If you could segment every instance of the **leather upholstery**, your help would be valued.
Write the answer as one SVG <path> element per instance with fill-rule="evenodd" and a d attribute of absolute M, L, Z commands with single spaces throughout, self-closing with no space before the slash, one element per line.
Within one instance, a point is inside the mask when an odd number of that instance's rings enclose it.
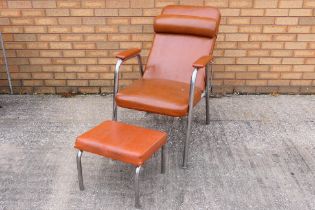
<path fill-rule="evenodd" d="M 199 36 L 193 36 L 185 34 L 171 33 L 166 34 L 164 33 L 156 33 L 151 51 L 147 63 L 144 75 L 144 78 L 149 79 L 166 79 L 181 82 L 190 83 L 191 76 L 193 69 L 191 65 L 199 58 L 206 55 L 212 55 L 215 42 L 216 36 L 212 38 Z M 180 5 L 178 6 L 168 6 L 163 9 L 162 15 L 185 16 L 189 18 L 193 16 L 197 18 L 208 18 L 216 21 L 216 32 L 218 29 L 220 18 L 220 14 L 218 9 L 211 7 L 185 6 Z M 196 86 L 203 90 L 205 89 L 205 73 L 204 69 L 199 69 L 197 77 Z"/>
<path fill-rule="evenodd" d="M 187 36 L 176 34 L 156 34 L 152 48 L 146 65 L 145 72 L 143 77 L 146 79 L 163 79 L 172 80 L 185 83 L 190 84 L 191 77 L 193 70 L 192 64 L 200 57 L 204 55 L 209 55 L 212 51 L 214 43 L 214 40 L 209 38 L 193 36 Z M 200 69 L 197 76 L 196 85 L 199 89 L 204 90 L 205 88 L 205 73 L 204 69 Z"/>
<path fill-rule="evenodd" d="M 211 60 L 212 62 L 213 57 L 211 56 L 203 56 L 201 57 L 197 60 L 194 62 L 193 67 L 198 68 L 204 68 Z"/>
<path fill-rule="evenodd" d="M 182 116 L 186 115 L 188 111 L 189 91 L 191 76 L 194 69 L 191 65 L 195 64 L 199 68 L 196 81 L 196 88 L 194 104 L 200 100 L 201 93 L 205 88 L 205 71 L 203 63 L 205 59 L 195 62 L 199 57 L 212 55 L 220 20 L 220 13 L 218 9 L 211 7 L 185 6 L 180 5 L 178 6 L 168 6 L 163 9 L 162 14 L 156 18 L 154 27 L 156 32 L 153 42 L 152 48 L 149 55 L 142 80 L 137 81 L 130 86 L 118 91 L 116 99 L 117 105 L 122 107 L 173 116 Z"/>
<path fill-rule="evenodd" d="M 136 81 L 132 84 L 126 88 L 120 90 L 116 97 L 116 101 L 118 106 L 142 111 L 146 111 L 165 115 L 178 117 L 187 115 L 188 110 L 188 106 L 190 85 L 186 83 L 176 82 L 168 80 L 150 79 L 142 79 Z M 201 90 L 195 87 L 194 104 L 196 104 L 200 101 L 201 97 Z"/>
<path fill-rule="evenodd" d="M 106 121 L 88 131 L 77 138 L 75 144 L 75 148 L 95 154 L 107 157 L 112 159 L 117 160 L 137 166 L 141 165 L 148 159 L 152 156 L 152 154 L 162 147 L 166 142 L 167 138 L 167 134 L 163 132 L 129 125 L 122 123 L 114 121 Z"/>
<path fill-rule="evenodd" d="M 141 49 L 135 48 L 131 48 L 133 49 L 129 49 L 125 51 L 119 52 L 120 53 L 116 54 L 116 58 L 118 58 L 124 60 L 128 59 L 137 55 L 141 52 Z"/>
<path fill-rule="evenodd" d="M 154 30 L 157 33 L 162 33 L 181 34 L 201 36 L 212 38 L 212 37 L 216 36 L 217 29 L 217 25 L 216 20 L 209 18 L 197 17 L 193 16 L 181 15 L 165 15 L 165 14 L 155 17 Z"/>

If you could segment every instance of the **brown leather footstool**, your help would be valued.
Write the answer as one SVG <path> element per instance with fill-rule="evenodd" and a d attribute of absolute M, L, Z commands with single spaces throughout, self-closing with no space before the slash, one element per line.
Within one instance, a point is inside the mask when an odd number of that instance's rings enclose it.
<path fill-rule="evenodd" d="M 80 190 L 84 190 L 81 161 L 81 158 L 83 151 L 89 152 L 95 154 L 134 165 L 136 167 L 135 172 L 135 204 L 136 208 L 140 208 L 139 178 L 140 170 L 145 161 L 149 159 L 155 152 L 161 148 L 161 173 L 165 173 L 165 158 L 164 149 L 167 139 L 167 134 L 163 132 L 139 127 L 114 121 L 106 121 L 95 127 L 83 134 L 77 137 L 74 147 L 79 150 L 77 154 L 77 164 L 79 184 Z"/>

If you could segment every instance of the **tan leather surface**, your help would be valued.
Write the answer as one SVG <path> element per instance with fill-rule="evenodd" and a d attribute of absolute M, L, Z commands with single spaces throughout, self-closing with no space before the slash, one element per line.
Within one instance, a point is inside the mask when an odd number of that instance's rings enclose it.
<path fill-rule="evenodd" d="M 212 38 L 212 37 L 216 36 L 217 24 L 216 20 L 215 19 L 200 17 L 191 16 L 183 15 L 168 15 L 165 14 L 155 17 L 154 30 L 157 33 L 162 33 L 181 34 L 201 36 Z"/>
<path fill-rule="evenodd" d="M 172 81 L 168 80 L 152 79 L 141 79 L 136 81 L 129 86 L 119 91 L 116 97 L 116 101 L 118 106 L 142 111 L 146 111 L 159 114 L 178 117 L 187 115 L 188 110 L 188 106 L 190 85 L 186 83 Z M 196 104 L 200 101 L 201 97 L 201 90 L 195 87 L 194 104 Z"/>
<path fill-rule="evenodd" d="M 212 53 L 213 46 L 214 40 L 209 38 L 193 36 L 186 36 L 175 34 L 156 34 L 154 39 L 153 46 L 148 59 L 144 75 L 144 79 L 163 79 L 172 80 L 185 83 L 190 84 L 191 77 L 193 70 L 192 64 L 200 57 L 204 55 L 208 55 Z M 204 69 L 200 69 L 197 78 L 196 85 L 199 89 L 204 90 L 205 86 L 205 73 Z"/>
<path fill-rule="evenodd" d="M 216 37 L 211 38 L 194 36 L 189 35 L 156 33 L 146 66 L 144 76 L 145 79 L 164 79 L 187 83 L 190 83 L 191 75 L 193 70 L 192 65 L 199 57 L 206 55 L 212 55 Z M 183 15 L 207 18 L 211 18 L 217 21 L 217 25 L 216 29 L 217 31 L 220 20 L 220 13 L 217 8 L 209 7 L 187 6 L 179 5 L 177 6 L 167 6 L 162 10 L 162 15 Z M 205 90 L 205 73 L 204 69 L 200 69 L 197 77 L 196 86 L 202 90 Z"/>
<path fill-rule="evenodd" d="M 155 152 L 165 144 L 167 139 L 167 134 L 163 132 L 139 127 L 126 124 L 114 121 L 106 121 L 88 131 L 77 138 L 75 144 L 75 148 L 88 152 L 124 162 L 132 164 L 136 166 L 142 165 L 145 161 L 151 157 L 154 152 Z"/>
<path fill-rule="evenodd" d="M 129 58 L 133 57 L 137 55 L 141 52 L 141 49 L 135 48 L 131 48 L 133 49 L 130 49 L 120 52 L 117 54 L 116 53 L 116 58 L 121 58 L 119 59 L 125 60 Z"/>
<path fill-rule="evenodd" d="M 210 56 L 203 56 L 199 58 L 199 59 L 194 62 L 193 67 L 198 68 L 204 68 L 213 58 L 213 57 L 209 55 Z"/>
<path fill-rule="evenodd" d="M 188 103 L 190 82 L 192 73 L 194 69 L 192 66 L 196 60 L 205 55 L 212 55 L 214 46 L 216 39 L 216 35 L 211 38 L 198 35 L 207 34 L 206 30 L 215 30 L 215 34 L 217 34 L 220 17 L 220 13 L 218 9 L 212 7 L 182 6 L 178 6 L 168 6 L 163 9 L 162 14 L 165 18 L 158 17 L 155 22 L 155 28 L 157 32 L 155 36 L 145 69 L 143 80 L 138 80 L 128 87 L 118 91 L 116 99 L 117 105 L 122 107 L 172 116 L 185 116 L 188 111 Z M 201 98 L 201 93 L 205 88 L 205 68 L 200 68 L 197 75 L 194 102 L 195 105 Z M 211 20 L 210 28 L 205 29 L 204 23 L 205 18 Z M 216 26 L 211 25 L 215 20 Z M 189 30 L 194 31 L 187 34 Z M 186 16 L 185 18 L 177 16 Z M 191 20 L 187 22 L 187 18 Z M 196 65 L 200 65 L 199 61 Z"/>

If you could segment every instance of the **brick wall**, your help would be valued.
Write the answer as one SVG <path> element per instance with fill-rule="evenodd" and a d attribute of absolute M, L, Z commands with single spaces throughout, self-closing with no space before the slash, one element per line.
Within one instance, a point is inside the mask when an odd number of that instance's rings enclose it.
<path fill-rule="evenodd" d="M 108 92 L 112 90 L 113 83 L 114 55 L 121 50 L 135 47 L 142 48 L 142 54 L 146 60 L 153 38 L 152 29 L 153 17 L 159 14 L 162 7 L 171 4 L 186 4 L 216 6 L 220 8 L 223 17 L 215 52 L 214 81 L 216 91 L 230 92 L 263 93 L 275 92 L 286 93 L 315 93 L 315 0 L 105 0 L 0 0 L 0 29 L 4 34 L 11 72 L 16 93 L 49 93 L 72 92 L 91 93 Z M 127 85 L 139 76 L 138 69 L 133 59 L 123 67 L 121 85 Z M 0 92 L 8 92 L 4 68 L 0 72 Z"/>

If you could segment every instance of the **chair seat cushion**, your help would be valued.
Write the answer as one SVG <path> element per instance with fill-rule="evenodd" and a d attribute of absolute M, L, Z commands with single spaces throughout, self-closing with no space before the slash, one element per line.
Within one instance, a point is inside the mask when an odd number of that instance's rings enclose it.
<path fill-rule="evenodd" d="M 177 117 L 184 116 L 188 113 L 189 94 L 190 88 L 190 84 L 175 81 L 159 79 L 141 79 L 136 81 L 132 84 L 123 89 L 119 90 L 116 97 L 116 101 L 117 105 L 121 107 L 156 113 L 164 115 L 173 116 Z M 194 105 L 198 103 L 201 98 L 201 90 L 197 87 L 195 87 L 194 100 Z"/>
<path fill-rule="evenodd" d="M 113 121 L 106 121 L 95 127 L 78 137 L 77 138 L 75 144 L 75 148 L 96 154 L 116 160 L 117 160 L 137 166 L 141 165 L 148 159 L 152 156 L 152 154 L 162 147 L 166 142 L 167 134 L 163 132 L 150 129 L 143 128 L 119 122 Z"/>

